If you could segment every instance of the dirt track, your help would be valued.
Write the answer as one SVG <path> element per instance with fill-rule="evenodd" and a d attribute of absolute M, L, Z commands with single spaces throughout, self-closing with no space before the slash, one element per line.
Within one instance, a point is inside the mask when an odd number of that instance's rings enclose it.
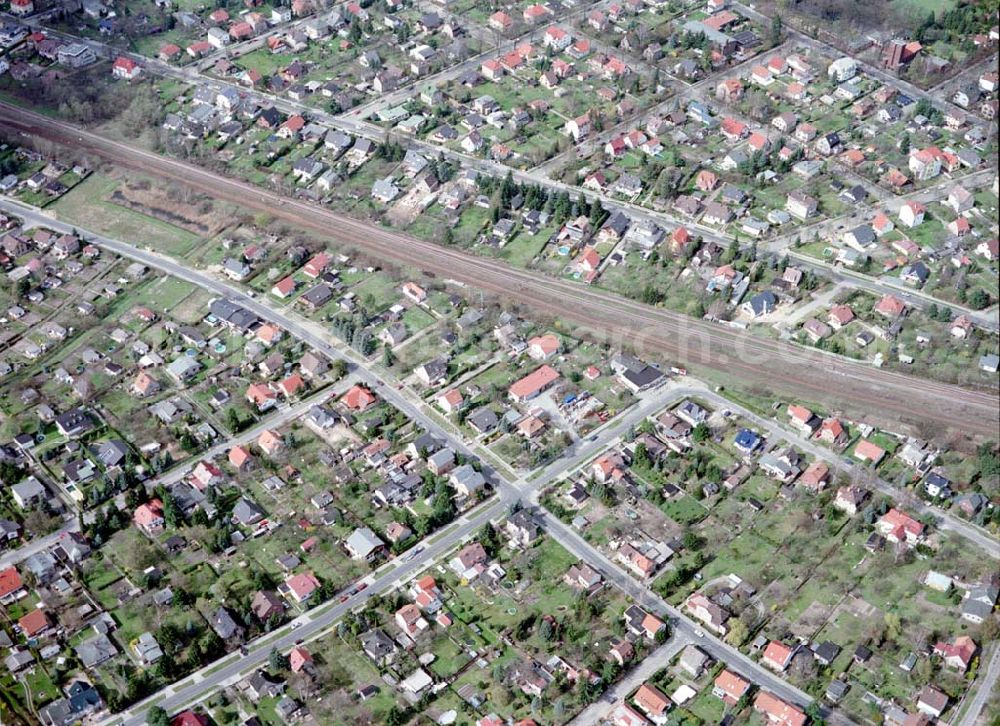
<path fill-rule="evenodd" d="M 617 347 L 624 345 L 667 364 L 675 363 L 696 369 L 701 366 L 723 372 L 745 383 L 764 386 L 774 392 L 841 406 L 855 416 L 872 416 L 909 423 L 924 422 L 991 437 L 998 435 L 998 398 L 994 392 L 975 391 L 880 369 L 786 343 L 770 340 L 666 310 L 651 307 L 572 282 L 550 278 L 402 234 L 337 213 L 317 205 L 291 199 L 232 178 L 93 134 L 71 125 L 0 102 L 0 127 L 17 134 L 39 137 L 106 158 L 113 163 L 146 174 L 177 181 L 213 197 L 279 218 L 307 231 L 365 251 L 372 256 L 419 269 L 481 288 L 498 296 L 574 324 L 591 337 Z"/>

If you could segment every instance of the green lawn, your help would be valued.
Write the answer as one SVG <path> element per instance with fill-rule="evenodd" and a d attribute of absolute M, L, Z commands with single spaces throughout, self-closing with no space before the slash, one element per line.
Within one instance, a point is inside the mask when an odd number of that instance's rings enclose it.
<path fill-rule="evenodd" d="M 536 235 L 532 236 L 522 231 L 501 250 L 500 255 L 512 264 L 521 267 L 526 267 L 544 248 L 549 236 L 546 230 L 540 230 Z"/>
<path fill-rule="evenodd" d="M 954 0 L 894 0 L 893 5 L 899 8 L 902 13 L 915 15 L 921 18 L 926 17 L 929 12 L 933 12 L 939 16 L 955 7 L 956 3 Z"/>
<path fill-rule="evenodd" d="M 61 220 L 113 237 L 128 243 L 152 248 L 160 252 L 179 257 L 191 251 L 202 239 L 193 233 L 157 219 L 107 201 L 107 197 L 118 187 L 119 181 L 98 174 L 94 174 L 71 190 L 50 207 Z"/>
<path fill-rule="evenodd" d="M 157 279 L 143 288 L 136 297 L 136 303 L 151 306 L 155 312 L 166 312 L 178 305 L 196 290 L 196 286 L 173 277 L 163 277 Z"/>
<path fill-rule="evenodd" d="M 669 517 L 679 524 L 684 525 L 695 523 L 706 517 L 707 511 L 703 505 L 696 499 L 690 495 L 684 494 L 682 496 L 667 500 L 661 505 L 660 509 Z"/>

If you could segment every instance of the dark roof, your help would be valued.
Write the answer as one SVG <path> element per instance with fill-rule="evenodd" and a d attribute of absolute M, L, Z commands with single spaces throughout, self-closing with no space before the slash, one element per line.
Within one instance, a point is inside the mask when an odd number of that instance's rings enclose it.
<path fill-rule="evenodd" d="M 646 366 L 638 371 L 627 369 L 622 374 L 622 378 L 638 388 L 644 388 L 654 384 L 663 377 L 663 373 L 651 366 Z"/>
<path fill-rule="evenodd" d="M 55 422 L 60 429 L 70 435 L 82 433 L 94 427 L 94 422 L 89 413 L 85 409 L 77 408 L 66 412 L 56 417 Z"/>
<path fill-rule="evenodd" d="M 813 651 L 817 658 L 828 663 L 833 661 L 841 651 L 841 647 L 830 641 L 825 641 L 814 647 Z"/>
<path fill-rule="evenodd" d="M 478 430 L 484 432 L 490 430 L 497 425 L 498 419 L 495 412 L 487 406 L 483 406 L 467 416 L 466 421 L 472 426 Z"/>
<path fill-rule="evenodd" d="M 256 325 L 258 321 L 257 316 L 246 309 L 228 300 L 222 299 L 217 299 L 212 302 L 209 309 L 210 313 L 217 318 L 240 330 L 248 330 Z"/>

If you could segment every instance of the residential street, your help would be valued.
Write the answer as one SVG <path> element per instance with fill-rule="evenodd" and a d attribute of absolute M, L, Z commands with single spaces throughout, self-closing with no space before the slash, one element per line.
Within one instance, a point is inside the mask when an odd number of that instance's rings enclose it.
<path fill-rule="evenodd" d="M 539 492 L 612 444 L 632 425 L 661 408 L 689 396 L 696 396 L 715 406 L 736 411 L 766 432 L 770 440 L 785 439 L 812 455 L 828 461 L 835 469 L 853 469 L 830 451 L 802 439 L 772 422 L 740 408 L 707 387 L 678 384 L 663 385 L 649 392 L 618 421 L 613 421 L 594 436 L 569 448 L 563 457 L 542 468 L 539 472 L 509 482 L 493 477 L 502 494 L 498 500 L 463 518 L 437 537 L 431 537 L 419 559 L 398 558 L 372 575 L 364 596 L 354 595 L 342 603 L 328 604 L 302 616 L 300 625 L 290 624 L 277 635 L 267 635 L 248 657 L 207 668 L 168 689 L 168 698 L 163 702 L 174 708 L 189 705 L 266 659 L 264 643 L 287 648 L 297 638 L 318 636 L 370 593 L 388 591 L 477 531 L 485 522 L 503 516 L 511 504 L 522 497 L 535 504 Z M 76 227 L 77 232 L 113 252 L 144 263 L 244 305 L 264 319 L 277 323 L 293 335 L 333 358 L 347 358 L 352 368 L 352 376 L 368 385 L 458 451 L 474 456 L 468 444 L 441 428 L 406 393 L 389 386 L 356 362 L 356 356 L 332 344 L 332 337 L 313 324 L 297 321 L 268 303 L 245 295 L 235 286 L 151 252 Z M 606 577 L 641 603 L 670 615 L 674 626 L 682 636 L 693 637 L 699 626 L 682 613 L 668 605 L 551 515 L 543 513 L 545 527 L 578 558 L 600 566 Z M 781 696 L 803 706 L 812 700 L 767 670 L 760 668 L 738 651 L 707 634 L 702 639 L 708 651 Z M 973 541 L 991 557 L 1000 558 L 1000 544 L 970 524 L 935 510 L 942 528 L 953 530 Z M 74 228 L 20 203 L 0 199 L 0 209 L 24 216 L 29 224 L 43 224 L 58 231 L 70 231 Z M 142 703 L 108 723 L 140 724 Z M 891 497 L 899 493 L 886 482 L 879 481 L 877 487 Z"/>
<path fill-rule="evenodd" d="M 1000 675 L 1000 645 L 994 644 L 992 655 L 987 662 L 985 655 L 981 656 L 979 676 L 973 686 L 974 694 L 957 726 L 975 726 L 981 714 L 986 717 L 985 723 L 990 723 L 990 718 L 996 715 L 984 711 L 987 702 L 995 693 Z"/>
<path fill-rule="evenodd" d="M 0 137 L 0 258 L 6 278 L 0 321 L 6 548 L 0 552 L 9 677 L 0 690 L 0 722 L 126 726 L 251 723 L 563 723 L 592 726 L 758 723 L 768 726 L 898 726 L 931 714 L 949 726 L 993 726 L 1000 676 L 996 621 L 998 408 L 997 94 L 995 17 L 977 5 L 849 13 L 743 0 L 450 4 L 450 0 L 178 2 L 8 0 L 0 14 Z M 685 669 L 656 679 L 688 647 L 714 661 Z"/>
<path fill-rule="evenodd" d="M 768 339 L 662 307 L 652 307 L 594 287 L 547 276 L 392 231 L 304 201 L 289 198 L 242 181 L 128 145 L 0 102 L 2 125 L 27 135 L 26 129 L 58 143 L 71 143 L 131 168 L 173 179 L 216 198 L 262 211 L 375 255 L 504 295 L 515 289 L 524 303 L 589 330 L 618 347 L 626 342 L 641 354 L 694 367 L 699 365 L 742 378 L 746 384 L 761 383 L 782 394 L 821 398 L 844 410 L 878 412 L 893 419 L 919 420 L 934 411 L 934 422 L 988 435 L 994 434 L 996 398 L 991 392 L 972 390 L 882 369 L 816 350 Z M 263 308 L 229 285 L 213 281 L 213 291 L 235 295 L 245 307 L 258 313 Z M 822 367 L 835 367 L 840 378 L 830 379 Z M 168 261 L 163 264 L 174 266 L 183 280 L 188 269 Z M 767 375 L 765 371 L 781 371 L 781 376 Z"/>
<path fill-rule="evenodd" d="M 689 644 L 698 644 L 698 639 L 689 640 L 677 631 L 668 641 L 649 652 L 637 665 L 606 691 L 602 698 L 589 706 L 569 722 L 569 726 L 593 726 L 600 723 L 614 703 L 625 698 L 668 663 Z"/>

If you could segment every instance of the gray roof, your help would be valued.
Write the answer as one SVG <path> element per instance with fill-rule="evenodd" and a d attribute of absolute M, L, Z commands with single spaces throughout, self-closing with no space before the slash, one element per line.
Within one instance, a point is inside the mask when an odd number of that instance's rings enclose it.
<path fill-rule="evenodd" d="M 399 191 L 391 177 L 383 179 L 379 179 L 373 184 L 371 192 L 373 197 L 391 201 L 398 195 Z"/>
<path fill-rule="evenodd" d="M 234 637 L 240 637 L 242 634 L 242 629 L 236 622 L 226 608 L 220 606 L 212 613 L 211 624 L 213 629 L 219 637 L 224 640 L 228 640 Z"/>
<path fill-rule="evenodd" d="M 93 419 L 85 409 L 77 408 L 66 412 L 56 417 L 55 422 L 60 431 L 67 435 L 71 436 L 78 435 L 90 429 L 95 425 Z"/>
<path fill-rule="evenodd" d="M 866 246 L 875 242 L 876 236 L 874 231 L 871 226 L 867 224 L 863 224 L 851 230 L 851 233 L 859 244 Z"/>
<path fill-rule="evenodd" d="M 465 464 L 455 469 L 451 474 L 451 480 L 454 485 L 458 486 L 462 486 L 471 493 L 483 487 L 485 483 L 485 478 L 469 464 Z"/>
<path fill-rule="evenodd" d="M 129 451 L 128 446 L 121 440 L 114 439 L 100 442 L 92 449 L 100 461 L 103 466 L 108 467 L 116 466 L 127 458 Z"/>
<path fill-rule="evenodd" d="M 997 587 L 992 585 L 973 585 L 969 590 L 961 605 L 961 611 L 963 616 L 969 615 L 979 619 L 985 619 L 991 614 L 995 605 L 998 595 Z"/>
<path fill-rule="evenodd" d="M 773 309 L 777 300 L 773 293 L 769 291 L 765 291 L 756 294 L 750 299 L 749 304 L 755 315 L 761 315 Z"/>
<path fill-rule="evenodd" d="M 232 514 L 234 520 L 242 524 L 249 524 L 254 522 L 264 516 L 264 512 L 260 507 L 250 500 L 242 496 L 234 507 Z"/>
<path fill-rule="evenodd" d="M 228 300 L 222 299 L 217 299 L 212 302 L 209 309 L 210 314 L 237 329 L 246 330 L 254 326 L 258 321 L 257 316 L 246 309 Z"/>
<path fill-rule="evenodd" d="M 45 496 L 45 487 L 33 476 L 31 476 L 26 479 L 11 487 L 12 492 L 16 494 L 18 498 L 24 501 L 29 501 L 32 499 Z"/>
<path fill-rule="evenodd" d="M 9 671 L 15 672 L 34 662 L 34 656 L 29 650 L 16 652 L 9 655 L 4 662 Z"/>
<path fill-rule="evenodd" d="M 111 640 L 104 634 L 100 634 L 92 638 L 81 643 L 75 649 L 76 654 L 85 668 L 91 668 L 113 657 L 118 653 L 117 649 Z"/>
<path fill-rule="evenodd" d="M 467 415 L 466 421 L 476 429 L 482 432 L 487 432 L 496 427 L 498 420 L 496 413 L 490 407 L 484 406 Z"/>
<path fill-rule="evenodd" d="M 394 642 L 380 629 L 374 629 L 361 634 L 359 637 L 363 649 L 368 656 L 376 661 L 382 660 L 393 654 L 397 650 Z"/>
<path fill-rule="evenodd" d="M 170 363 L 167 367 L 167 373 L 180 381 L 193 376 L 200 370 L 201 366 L 194 358 L 185 355 L 179 357 Z"/>
<path fill-rule="evenodd" d="M 443 448 L 433 454 L 428 459 L 428 463 L 436 468 L 440 468 L 449 464 L 455 460 L 454 452 L 448 448 Z"/>
<path fill-rule="evenodd" d="M 359 527 L 347 538 L 346 545 L 352 553 L 360 557 L 366 557 L 379 548 L 384 546 L 382 540 L 368 527 Z"/>

